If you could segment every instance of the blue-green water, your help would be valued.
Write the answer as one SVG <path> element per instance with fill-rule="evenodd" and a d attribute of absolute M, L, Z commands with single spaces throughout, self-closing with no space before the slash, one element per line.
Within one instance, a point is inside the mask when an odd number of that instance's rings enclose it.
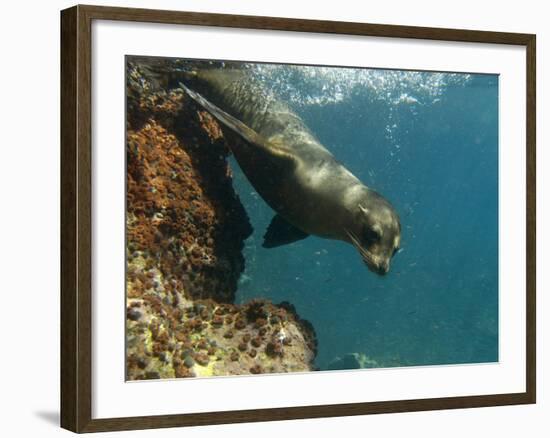
<path fill-rule="evenodd" d="M 366 268 L 356 250 L 350 244 L 313 237 L 282 247 L 271 249 L 262 248 L 263 235 L 274 213 L 256 193 L 233 160 L 235 186 L 255 230 L 245 246 L 246 267 L 240 282 L 236 301 L 244 302 L 257 297 L 292 302 L 300 316 L 314 324 L 318 339 L 317 365 L 322 371 L 334 358 L 360 352 L 381 366 L 397 366 L 492 362 L 498 360 L 498 76 L 354 69 L 306 68 L 263 65 L 252 68 L 263 83 L 291 105 L 322 143 L 354 174 L 389 200 L 399 213 L 402 226 L 401 251 L 395 256 L 389 273 L 381 278 Z"/>

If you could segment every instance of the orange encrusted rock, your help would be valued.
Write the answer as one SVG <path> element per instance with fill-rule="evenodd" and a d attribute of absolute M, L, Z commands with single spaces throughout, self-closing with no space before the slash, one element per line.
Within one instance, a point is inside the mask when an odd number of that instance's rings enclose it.
<path fill-rule="evenodd" d="M 133 380 L 302 371 L 312 370 L 315 353 L 315 337 L 312 327 L 300 319 L 290 305 L 277 305 L 259 299 L 243 305 L 233 305 L 238 280 L 244 268 L 243 241 L 253 232 L 246 212 L 233 188 L 231 172 L 227 160 L 229 152 L 222 129 L 211 115 L 195 107 L 178 88 L 169 88 L 178 78 L 172 78 L 173 71 L 159 61 L 154 65 L 156 74 L 151 76 L 152 67 L 142 60 L 127 64 L 127 176 L 126 217 L 127 379 Z M 168 68 L 166 76 L 157 74 L 161 68 Z"/>

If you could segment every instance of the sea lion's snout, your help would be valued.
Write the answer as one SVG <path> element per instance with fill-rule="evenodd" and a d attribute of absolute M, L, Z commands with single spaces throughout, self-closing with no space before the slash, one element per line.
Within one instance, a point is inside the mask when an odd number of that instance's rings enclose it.
<path fill-rule="evenodd" d="M 383 276 L 384 275 L 388 273 L 389 269 L 389 262 L 385 262 L 380 264 L 379 264 L 375 272 L 378 274 Z"/>
<path fill-rule="evenodd" d="M 364 262 L 366 266 L 367 266 L 369 270 L 381 276 L 382 276 L 386 275 L 389 271 L 390 267 L 390 261 L 388 260 L 384 260 L 376 262 L 371 259 L 372 260 L 367 260 L 367 259 L 363 257 Z"/>

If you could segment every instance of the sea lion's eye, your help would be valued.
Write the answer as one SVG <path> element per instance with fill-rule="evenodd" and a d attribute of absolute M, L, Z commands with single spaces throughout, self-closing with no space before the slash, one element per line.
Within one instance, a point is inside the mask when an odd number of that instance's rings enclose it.
<path fill-rule="evenodd" d="M 372 244 L 378 242 L 381 238 L 381 234 L 379 229 L 367 227 L 364 231 L 364 239 L 368 244 Z"/>

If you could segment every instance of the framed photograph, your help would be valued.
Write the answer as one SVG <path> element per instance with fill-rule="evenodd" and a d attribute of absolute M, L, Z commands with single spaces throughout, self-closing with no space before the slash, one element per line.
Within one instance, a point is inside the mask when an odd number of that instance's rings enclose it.
<path fill-rule="evenodd" d="M 77 432 L 137 429 L 535 403 L 535 35 L 525 34 L 86 6 L 76 6 L 61 12 L 61 267 L 61 427 Z"/>

